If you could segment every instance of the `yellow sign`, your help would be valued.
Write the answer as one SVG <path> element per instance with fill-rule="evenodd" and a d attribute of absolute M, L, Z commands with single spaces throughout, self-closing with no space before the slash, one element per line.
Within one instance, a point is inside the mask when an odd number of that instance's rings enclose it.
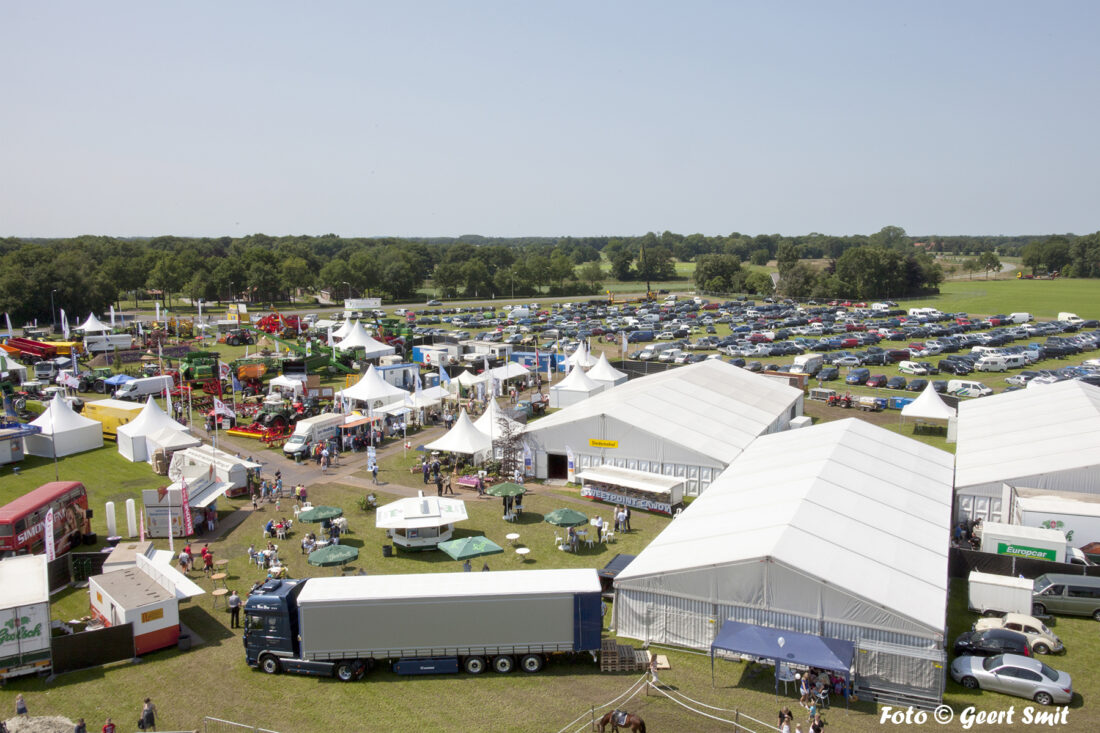
<path fill-rule="evenodd" d="M 601 448 L 618 448 L 618 441 L 614 440 L 590 439 L 588 442 L 590 447 Z"/>

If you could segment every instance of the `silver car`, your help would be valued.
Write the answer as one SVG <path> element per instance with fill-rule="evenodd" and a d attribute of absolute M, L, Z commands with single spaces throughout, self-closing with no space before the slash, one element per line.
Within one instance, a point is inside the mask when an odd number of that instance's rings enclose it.
<path fill-rule="evenodd" d="M 1073 693 L 1070 675 L 1052 668 L 1037 659 L 1013 654 L 1003 654 L 990 657 L 960 656 L 956 658 L 951 665 L 951 675 L 954 680 L 969 689 L 989 690 L 1030 699 L 1041 705 L 1068 704 L 1072 699 Z"/>

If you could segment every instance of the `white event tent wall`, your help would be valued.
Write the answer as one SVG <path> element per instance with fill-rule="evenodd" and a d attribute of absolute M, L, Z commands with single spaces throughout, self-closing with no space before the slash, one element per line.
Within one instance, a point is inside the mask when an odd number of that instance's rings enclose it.
<path fill-rule="evenodd" d="M 24 437 L 24 450 L 26 454 L 43 457 L 61 457 L 102 447 L 103 443 L 102 424 L 74 412 L 68 402 L 60 397 L 56 397 L 48 402 L 46 410 L 29 424 L 41 428 L 41 433 Z"/>
<path fill-rule="evenodd" d="M 147 438 L 167 428 L 182 432 L 187 432 L 187 428 L 169 417 L 155 400 L 153 396 L 149 396 L 145 406 L 135 419 L 117 428 L 118 453 L 131 462 L 150 461 L 151 457 Z"/>
<path fill-rule="evenodd" d="M 955 488 L 957 520 L 982 518 L 986 521 L 1009 521 L 1004 501 L 1006 484 L 1049 490 L 1100 495 L 1100 388 L 1075 379 L 1052 384 L 1031 386 L 1022 390 L 962 401 L 958 408 Z"/>
<path fill-rule="evenodd" d="M 615 582 L 614 625 L 618 634 L 651 642 L 707 650 L 726 619 L 846 640 L 857 645 L 856 685 L 865 689 L 899 688 L 927 699 L 938 699 L 943 689 L 953 466 L 952 455 L 858 419 L 851 418 L 759 438 L 751 444 L 707 490 L 675 519 L 619 574 Z"/>
<path fill-rule="evenodd" d="M 605 390 L 607 385 L 589 378 L 584 369 L 579 366 L 574 365 L 562 380 L 549 388 L 549 399 L 551 408 L 562 408 L 579 403 Z"/>
<path fill-rule="evenodd" d="M 566 449 L 574 450 L 577 470 L 592 466 L 611 465 L 686 479 L 686 494 L 697 495 L 758 436 L 788 429 L 791 420 L 802 414 L 803 392 L 781 381 L 756 374 L 719 360 L 709 360 L 634 379 L 528 424 L 524 439 L 532 451 L 536 478 L 566 478 Z"/>
<path fill-rule="evenodd" d="M 587 376 L 594 381 L 605 384 L 609 388 L 623 383 L 629 380 L 629 376 L 627 373 L 620 371 L 611 366 L 607 358 L 606 353 L 601 352 L 600 356 L 595 365 L 587 371 Z"/>

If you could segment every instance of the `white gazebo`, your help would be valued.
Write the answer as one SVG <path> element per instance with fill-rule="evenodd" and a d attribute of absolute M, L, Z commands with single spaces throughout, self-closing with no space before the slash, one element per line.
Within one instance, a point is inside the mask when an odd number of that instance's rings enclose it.
<path fill-rule="evenodd" d="M 596 363 L 592 368 L 588 370 L 587 375 L 593 381 L 604 384 L 608 388 L 615 386 L 629 380 L 629 375 L 612 367 L 606 357 L 606 353 L 601 352 L 600 356 Z"/>
<path fill-rule="evenodd" d="M 902 408 L 901 413 L 902 418 L 911 418 L 919 422 L 932 420 L 939 421 L 947 421 L 956 416 L 956 410 L 946 404 L 935 390 L 933 385 L 930 381 L 917 398 Z"/>
<path fill-rule="evenodd" d="M 187 428 L 169 417 L 154 399 L 150 395 L 145 406 L 135 419 L 117 428 L 118 453 L 131 462 L 150 461 L 152 453 L 149 448 L 148 437 L 167 429 L 187 434 Z"/>
<path fill-rule="evenodd" d="M 331 337 L 333 344 L 337 343 L 344 338 L 351 332 L 354 326 L 353 322 L 350 320 L 345 320 L 336 330 L 332 332 Z"/>
<path fill-rule="evenodd" d="M 508 416 L 504 412 L 499 406 L 496 399 L 490 399 L 486 410 L 483 415 L 473 422 L 474 427 L 489 436 L 494 442 L 503 437 L 506 433 L 516 436 L 524 429 L 524 425 Z"/>
<path fill-rule="evenodd" d="M 475 427 L 465 410 L 462 410 L 457 420 L 450 430 L 440 438 L 424 446 L 429 451 L 443 451 L 473 456 L 475 461 L 482 455 L 491 450 L 492 440 L 489 435 Z"/>
<path fill-rule="evenodd" d="M 406 549 L 434 549 L 438 544 L 451 538 L 455 524 L 468 518 L 465 502 L 459 499 L 425 496 L 421 490 L 416 497 L 405 498 L 378 508 L 376 512 L 376 528 L 385 529 L 395 544 Z"/>
<path fill-rule="evenodd" d="M 26 454 L 43 457 L 61 457 L 102 447 L 103 443 L 102 426 L 98 421 L 81 416 L 74 412 L 68 402 L 62 396 L 56 396 L 48 402 L 46 410 L 29 424 L 40 428 L 41 433 L 24 437 L 24 450 Z"/>
<path fill-rule="evenodd" d="M 606 384 L 591 379 L 581 367 L 575 365 L 570 370 L 566 377 L 549 389 L 550 407 L 555 408 L 561 408 L 578 403 L 606 389 Z"/>
<path fill-rule="evenodd" d="M 370 409 L 383 408 L 394 404 L 403 402 L 409 393 L 388 383 L 378 374 L 373 365 L 371 365 L 356 384 L 335 394 L 344 399 L 366 403 Z"/>
<path fill-rule="evenodd" d="M 27 367 L 21 364 L 10 356 L 5 351 L 0 350 L 0 376 L 6 374 L 15 379 L 19 384 L 27 380 Z"/>
<path fill-rule="evenodd" d="M 571 366 L 579 366 L 585 369 L 592 367 L 598 362 L 591 354 L 585 341 L 581 341 L 576 349 L 567 358 L 567 363 Z"/>
<path fill-rule="evenodd" d="M 105 332 L 110 332 L 111 327 L 103 323 L 93 314 L 89 314 L 88 318 L 76 329 L 85 332 L 86 334 L 96 332 L 100 333 Z"/>
<path fill-rule="evenodd" d="M 336 347 L 343 350 L 363 350 L 365 359 L 371 359 L 394 354 L 396 349 L 373 338 L 357 319 L 350 330 L 336 343 Z"/>

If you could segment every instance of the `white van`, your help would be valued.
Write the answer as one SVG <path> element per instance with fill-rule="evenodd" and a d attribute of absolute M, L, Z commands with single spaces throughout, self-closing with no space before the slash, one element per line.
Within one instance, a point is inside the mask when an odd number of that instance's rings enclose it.
<path fill-rule="evenodd" d="M 115 392 L 113 396 L 117 399 L 124 400 L 138 400 L 151 395 L 160 395 L 174 387 L 173 377 L 169 375 L 161 375 L 137 379 L 122 384 Z"/>
<path fill-rule="evenodd" d="M 1002 357 L 1006 367 L 1009 369 L 1023 368 L 1029 364 L 1028 358 L 1025 354 L 1019 353 L 1021 354 L 1007 354 Z"/>
<path fill-rule="evenodd" d="M 1079 325 L 1084 321 L 1077 314 L 1068 312 L 1060 312 L 1058 315 L 1057 320 L 1075 325 Z"/>
<path fill-rule="evenodd" d="M 987 396 L 993 394 L 993 389 L 980 382 L 968 380 L 949 380 L 946 393 L 961 397 L 978 397 Z"/>
<path fill-rule="evenodd" d="M 920 376 L 927 375 L 929 372 L 928 368 L 918 362 L 910 361 L 901 361 L 898 365 L 899 371 L 904 374 L 916 375 Z"/>
<path fill-rule="evenodd" d="M 1029 323 L 1032 319 L 1032 314 L 1025 312 L 1020 312 L 1018 313 L 1013 313 L 1009 314 L 1008 319 L 1011 322 L 1015 324 L 1024 324 Z"/>
<path fill-rule="evenodd" d="M 1008 370 L 1005 356 L 988 354 L 979 358 L 975 365 L 975 371 L 992 372 L 1003 372 Z"/>
<path fill-rule="evenodd" d="M 343 415 L 338 413 L 329 413 L 299 420 L 296 424 L 293 433 L 283 447 L 283 453 L 289 457 L 302 458 L 308 458 L 314 445 L 321 443 L 333 438 L 339 438 L 339 430 L 345 419 Z"/>

